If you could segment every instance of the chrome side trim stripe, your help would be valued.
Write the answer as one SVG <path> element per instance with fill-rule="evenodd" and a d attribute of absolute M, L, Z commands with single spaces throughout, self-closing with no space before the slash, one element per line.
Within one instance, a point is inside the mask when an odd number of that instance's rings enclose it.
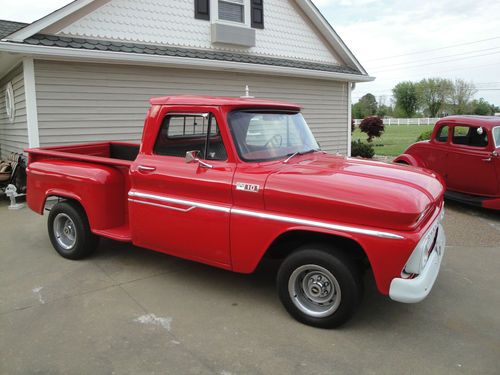
<path fill-rule="evenodd" d="M 405 239 L 402 236 L 387 232 L 365 229 L 341 225 L 331 224 L 323 222 L 279 215 L 273 214 L 262 213 L 254 211 L 245 210 L 233 208 L 230 213 L 260 218 L 270 220 L 285 222 L 289 223 L 316 227 L 341 231 L 343 232 L 356 233 L 385 238 L 394 239 Z"/>
<path fill-rule="evenodd" d="M 172 210 L 182 212 L 188 212 L 194 209 L 196 208 L 193 206 L 190 207 L 186 209 L 179 208 L 171 206 L 155 203 L 144 201 L 132 199 L 129 198 L 128 201 L 131 202 L 158 207 Z"/>
<path fill-rule="evenodd" d="M 294 224 L 309 226 L 351 233 L 355 233 L 382 238 L 395 239 L 400 240 L 405 237 L 389 232 L 359 228 L 349 226 L 333 224 L 312 220 L 304 219 L 276 214 L 272 214 L 261 212 L 242 209 L 225 207 L 216 205 L 184 200 L 162 196 L 151 194 L 136 192 L 129 192 L 130 197 L 142 198 L 183 205 L 190 206 L 189 211 L 194 208 L 199 208 L 238 215 L 253 217 L 269 220 L 284 222 Z M 187 212 L 183 209 L 163 205 L 154 203 L 135 200 L 129 198 L 129 201 L 144 204 L 174 209 Z"/>
<path fill-rule="evenodd" d="M 157 195 L 137 192 L 129 191 L 129 197 L 138 198 L 142 198 L 154 200 L 164 202 L 183 205 L 190 206 L 197 208 L 202 208 L 215 211 L 229 213 L 231 208 L 215 205 L 207 204 L 203 203 L 184 200 Z"/>

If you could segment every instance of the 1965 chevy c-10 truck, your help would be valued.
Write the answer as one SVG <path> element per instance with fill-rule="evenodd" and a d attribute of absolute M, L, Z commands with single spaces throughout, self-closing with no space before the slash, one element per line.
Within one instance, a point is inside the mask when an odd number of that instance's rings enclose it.
<path fill-rule="evenodd" d="M 331 155 L 321 152 L 297 105 L 266 100 L 186 96 L 153 98 L 146 119 L 141 145 L 109 142 L 29 149 L 27 202 L 31 209 L 42 215 L 49 197 L 59 198 L 49 211 L 48 230 L 51 242 L 61 256 L 71 259 L 83 258 L 96 248 L 99 237 L 105 237 L 241 273 L 252 273 L 265 256 L 282 260 L 277 276 L 278 294 L 284 306 L 294 318 L 309 325 L 328 328 L 340 326 L 354 314 L 362 295 L 362 273 L 371 267 L 379 291 L 396 301 L 409 303 L 421 301 L 428 295 L 437 277 L 443 255 L 445 238 L 442 226 L 444 186 L 431 171 Z"/>

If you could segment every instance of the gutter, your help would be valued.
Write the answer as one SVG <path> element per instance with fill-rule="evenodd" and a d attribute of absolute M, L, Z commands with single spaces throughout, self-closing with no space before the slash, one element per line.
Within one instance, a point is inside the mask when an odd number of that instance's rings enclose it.
<path fill-rule="evenodd" d="M 106 63 L 131 64 L 137 65 L 160 66 L 207 70 L 226 70 L 238 72 L 252 72 L 261 74 L 298 77 L 337 81 L 358 82 L 370 82 L 376 78 L 366 75 L 362 75 L 295 68 L 226 61 L 170 56 L 162 56 L 143 54 L 107 51 L 93 50 L 86 50 L 63 47 L 43 46 L 14 43 L 3 40 L 0 43 L 0 52 L 14 53 L 32 56 L 39 59 L 93 62 L 98 61 Z"/>

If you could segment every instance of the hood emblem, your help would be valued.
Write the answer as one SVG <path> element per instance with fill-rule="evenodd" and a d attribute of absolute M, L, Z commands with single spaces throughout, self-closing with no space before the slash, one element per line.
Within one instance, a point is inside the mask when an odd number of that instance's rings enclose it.
<path fill-rule="evenodd" d="M 255 184 L 251 184 L 242 182 L 237 182 L 236 185 L 236 190 L 249 192 L 258 193 L 260 189 L 260 186 Z"/>

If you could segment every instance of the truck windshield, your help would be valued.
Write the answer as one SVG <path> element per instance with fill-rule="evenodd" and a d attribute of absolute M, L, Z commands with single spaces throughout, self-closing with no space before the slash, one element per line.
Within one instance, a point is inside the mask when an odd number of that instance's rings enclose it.
<path fill-rule="evenodd" d="M 228 117 L 229 126 L 240 157 L 246 161 L 264 161 L 285 158 L 298 153 L 304 153 L 319 149 L 319 146 L 308 126 L 301 114 L 296 112 L 274 112 L 254 110 L 241 110 L 231 112 Z"/>

